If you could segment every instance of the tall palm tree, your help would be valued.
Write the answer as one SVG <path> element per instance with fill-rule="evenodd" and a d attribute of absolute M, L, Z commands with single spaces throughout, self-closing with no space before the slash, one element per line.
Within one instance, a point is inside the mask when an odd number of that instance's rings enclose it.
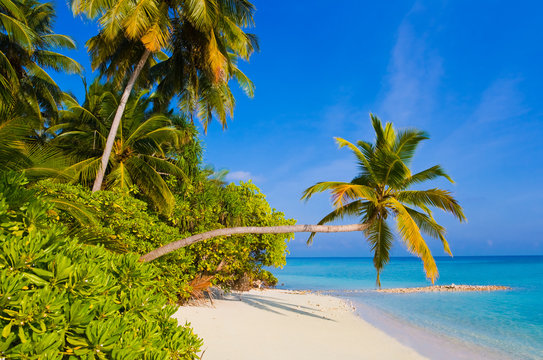
<path fill-rule="evenodd" d="M 185 179 L 184 171 L 177 165 L 174 151 L 193 139 L 194 133 L 183 120 L 172 115 L 150 112 L 153 96 L 142 90 L 129 100 L 121 122 L 120 130 L 116 136 L 112 152 L 109 159 L 109 170 L 105 177 L 105 185 L 109 190 L 114 188 L 129 192 L 135 188 L 153 203 L 157 209 L 168 214 L 174 205 L 174 197 L 167 185 L 164 176 L 170 175 Z M 119 102 L 118 94 L 99 82 L 94 82 L 89 88 L 83 106 L 74 100 L 67 99 L 66 104 L 67 109 L 61 112 L 61 122 L 49 130 L 53 133 L 58 133 L 52 143 L 73 159 L 75 163 L 65 169 L 58 177 L 90 185 L 100 163 L 102 153 L 111 124 Z"/>
<path fill-rule="evenodd" d="M 43 121 L 43 114 L 50 117 L 57 115 L 57 105 L 61 102 L 62 92 L 59 87 L 49 75 L 46 70 L 62 71 L 69 73 L 81 73 L 81 67 L 76 61 L 58 52 L 63 49 L 75 49 L 76 46 L 72 39 L 67 36 L 53 33 L 52 27 L 55 15 L 52 3 L 43 3 L 33 0 L 0 0 L 0 111 L 11 111 L 17 103 L 18 108 L 23 106 L 28 114 L 34 116 Z"/>
<path fill-rule="evenodd" d="M 186 48 L 192 50 L 185 54 L 194 66 L 181 68 L 176 67 L 186 65 L 187 61 L 173 61 L 156 74 L 165 84 L 159 91 L 167 96 L 177 95 L 190 88 L 193 102 L 205 102 L 205 111 L 200 110 L 199 115 L 205 115 L 207 120 L 213 111 L 219 114 L 221 121 L 225 124 L 226 115 L 233 106 L 233 99 L 226 84 L 233 77 L 243 77 L 234 64 L 237 58 L 248 59 L 254 47 L 254 37 L 243 32 L 242 27 L 252 24 L 254 8 L 247 0 L 187 0 L 183 1 L 147 0 L 120 0 L 116 2 L 101 0 L 72 0 L 72 9 L 75 14 L 83 13 L 92 18 L 99 18 L 102 29 L 99 34 L 88 43 L 93 60 L 93 67 L 100 67 L 102 73 L 110 77 L 119 78 L 119 83 L 126 84 L 109 133 L 93 187 L 93 191 L 100 190 L 120 121 L 129 96 L 140 74 L 148 64 L 148 59 L 159 60 L 166 57 L 162 50 L 170 51 L 175 54 L 169 38 L 182 27 L 187 31 L 181 33 L 191 40 Z M 210 80 L 210 85 L 204 86 L 207 92 L 199 91 L 198 81 L 205 83 Z M 125 54 L 119 51 L 121 47 L 133 49 Z M 248 84 L 246 80 L 242 78 L 241 83 Z M 190 112 L 195 107 L 186 107 Z M 140 60 L 133 62 L 138 55 Z M 192 31 L 190 38 L 188 29 Z"/>
<path fill-rule="evenodd" d="M 356 216 L 360 218 L 360 223 L 367 225 L 365 234 L 374 254 L 373 262 L 377 272 L 377 283 L 380 288 L 380 273 L 389 260 L 389 255 L 393 242 L 393 232 L 388 220 L 394 219 L 400 238 L 409 251 L 422 259 L 426 275 L 433 283 L 438 276 L 438 271 L 433 257 L 421 233 L 440 240 L 446 252 L 453 256 L 445 237 L 445 228 L 437 223 L 432 216 L 431 206 L 452 214 L 460 221 L 466 220 L 461 207 L 449 191 L 436 188 L 425 190 L 411 190 L 411 186 L 441 177 L 454 182 L 438 164 L 413 175 L 409 166 L 419 143 L 429 138 L 425 132 L 411 129 L 396 131 L 391 123 L 387 123 L 384 128 L 379 118 L 370 113 L 372 123 L 376 136 L 374 144 L 359 140 L 356 145 L 340 138 L 335 138 L 340 148 L 347 146 L 356 156 L 360 172 L 351 182 L 330 181 L 317 183 L 305 190 L 302 199 L 308 199 L 316 193 L 330 190 L 335 209 L 321 220 L 318 225 L 323 224 L 348 216 Z M 316 233 L 312 233 L 308 240 L 309 244 Z"/>

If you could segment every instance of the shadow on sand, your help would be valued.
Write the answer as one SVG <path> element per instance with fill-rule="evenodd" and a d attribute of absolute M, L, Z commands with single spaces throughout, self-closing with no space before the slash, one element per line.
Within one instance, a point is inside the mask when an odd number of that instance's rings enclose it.
<path fill-rule="evenodd" d="M 256 308 L 272 312 L 273 313 L 281 315 L 287 315 L 284 313 L 277 310 L 281 310 L 302 315 L 330 321 L 336 321 L 334 320 L 322 315 L 316 314 L 309 311 L 316 311 L 313 308 L 301 305 L 294 305 L 274 298 L 266 297 L 250 294 L 230 294 L 229 296 L 225 296 L 222 300 L 233 301 L 241 301 Z M 317 312 L 321 312 L 319 309 Z"/>

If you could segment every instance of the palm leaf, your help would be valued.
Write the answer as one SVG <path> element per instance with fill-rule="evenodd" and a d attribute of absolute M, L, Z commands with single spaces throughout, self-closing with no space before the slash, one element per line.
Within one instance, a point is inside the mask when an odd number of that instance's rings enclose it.
<path fill-rule="evenodd" d="M 343 182 L 320 182 L 306 189 L 303 194 L 301 200 L 308 200 L 313 194 L 329 190 L 331 191 L 333 203 L 335 207 L 340 207 L 349 200 L 355 200 L 360 198 L 369 200 L 370 201 L 376 201 L 376 195 L 375 190 L 367 186 Z"/>
<path fill-rule="evenodd" d="M 442 226 L 437 223 L 431 215 L 424 214 L 406 206 L 404 206 L 417 225 L 420 229 L 422 231 L 433 238 L 438 239 L 442 242 L 444 249 L 451 257 L 452 255 L 449 245 L 445 237 L 446 229 Z"/>
<path fill-rule="evenodd" d="M 426 243 L 420 233 L 420 229 L 405 207 L 395 199 L 391 198 L 387 203 L 396 211 L 396 219 L 398 231 L 405 245 L 410 252 L 420 257 L 423 262 L 426 276 L 434 283 L 438 276 L 438 271 L 433 257 Z"/>
<path fill-rule="evenodd" d="M 423 205 L 436 207 L 452 214 L 460 221 L 467 221 L 462 208 L 458 203 L 457 200 L 452 197 L 451 193 L 445 190 L 435 188 L 435 189 L 424 190 L 416 191 L 418 190 L 401 191 L 396 196 L 398 201 L 417 206 L 421 206 Z"/>
<path fill-rule="evenodd" d="M 405 164 L 409 164 L 414 154 L 419 143 L 424 140 L 429 139 L 427 133 L 417 130 L 408 129 L 399 132 L 396 139 L 394 141 L 393 152 L 399 156 Z"/>
<path fill-rule="evenodd" d="M 345 146 L 349 147 L 353 152 L 363 167 L 363 170 L 367 171 L 371 175 L 375 182 L 378 182 L 377 178 L 370 163 L 368 159 L 362 151 L 353 144 L 346 140 L 338 137 L 334 137 L 340 149 Z"/>
<path fill-rule="evenodd" d="M 83 70 L 81 66 L 78 62 L 67 56 L 54 52 L 46 50 L 37 50 L 33 53 L 37 60 L 37 62 L 40 66 L 44 66 L 55 70 L 61 72 L 61 71 L 65 72 L 69 74 L 80 74 Z"/>
<path fill-rule="evenodd" d="M 443 177 L 452 183 L 455 183 L 450 176 L 444 171 L 440 165 L 436 165 L 413 175 L 405 179 L 402 188 L 407 188 L 412 185 L 435 179 L 439 177 Z"/>
<path fill-rule="evenodd" d="M 373 263 L 377 272 L 376 283 L 379 288 L 381 287 L 380 277 L 380 273 L 390 259 L 390 252 L 393 242 L 393 235 L 386 221 L 381 216 L 373 221 L 365 232 L 368 241 L 374 254 Z"/>
<path fill-rule="evenodd" d="M 144 194 L 150 198 L 157 209 L 166 214 L 169 214 L 172 210 L 175 199 L 168 186 L 159 173 L 144 160 L 138 157 L 133 157 L 126 161 L 126 166 L 132 180 Z"/>
<path fill-rule="evenodd" d="M 6 14 L 0 12 L 0 24 L 2 25 L 11 41 L 20 45 L 27 51 L 30 52 L 33 47 L 34 40 L 36 36 L 35 32 L 22 22 Z"/>
<path fill-rule="evenodd" d="M 218 6 L 217 1 L 213 0 L 187 0 L 184 7 L 186 19 L 197 29 L 203 32 L 211 27 L 215 22 L 217 18 Z"/>

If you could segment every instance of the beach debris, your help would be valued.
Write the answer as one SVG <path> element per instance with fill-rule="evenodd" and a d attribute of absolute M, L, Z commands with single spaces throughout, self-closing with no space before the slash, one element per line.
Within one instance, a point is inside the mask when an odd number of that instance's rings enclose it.
<path fill-rule="evenodd" d="M 458 285 L 454 284 L 448 285 L 438 285 L 423 287 L 402 288 L 380 289 L 375 291 L 385 293 L 405 293 L 428 292 L 453 292 L 482 291 L 494 291 L 511 290 L 512 288 L 507 286 L 495 285 Z"/>

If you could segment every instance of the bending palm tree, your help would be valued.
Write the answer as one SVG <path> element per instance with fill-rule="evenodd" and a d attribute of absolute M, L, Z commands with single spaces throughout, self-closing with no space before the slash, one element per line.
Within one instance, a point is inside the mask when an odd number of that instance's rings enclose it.
<path fill-rule="evenodd" d="M 436 264 L 421 232 L 441 241 L 446 252 L 452 256 L 449 246 L 445 238 L 445 229 L 434 220 L 430 207 L 435 207 L 453 214 L 460 221 L 466 220 L 461 207 L 448 191 L 435 188 L 427 190 L 408 190 L 413 185 L 441 177 L 453 182 L 439 165 L 434 166 L 415 174 L 410 173 L 409 165 L 419 142 L 429 138 L 425 132 L 414 130 L 395 131 L 391 123 L 387 123 L 384 129 L 379 118 L 370 115 L 376 135 L 375 145 L 361 140 L 355 145 L 343 139 L 336 138 L 340 147 L 348 146 L 356 156 L 361 170 L 360 174 L 350 182 L 321 182 L 307 189 L 301 199 L 309 199 L 314 193 L 331 190 L 333 202 L 336 209 L 323 218 L 317 225 L 303 225 L 260 227 L 243 227 L 219 229 L 210 231 L 173 242 L 142 256 L 140 261 L 150 261 L 185 246 L 217 236 L 251 233 L 260 234 L 271 233 L 312 232 L 308 240 L 310 244 L 316 232 L 341 232 L 364 231 L 374 253 L 374 265 L 377 271 L 377 284 L 380 288 L 380 273 L 389 260 L 389 254 L 393 239 L 392 231 L 387 222 L 390 218 L 395 218 L 398 231 L 408 250 L 417 255 L 423 260 L 426 275 L 433 283 L 438 275 Z M 350 215 L 360 217 L 360 223 L 345 225 L 322 225 Z"/>
<path fill-rule="evenodd" d="M 410 190 L 410 186 L 441 177 L 453 182 L 439 165 L 434 166 L 412 175 L 409 165 L 419 143 L 429 138 L 425 132 L 414 130 L 395 131 L 391 123 L 387 123 L 384 128 L 380 120 L 371 114 L 371 119 L 376 135 L 375 143 L 360 141 L 355 145 L 341 138 L 335 138 L 340 147 L 348 146 L 357 158 L 361 170 L 359 175 L 350 182 L 320 182 L 305 190 L 302 199 L 308 199 L 317 192 L 330 191 L 335 209 L 321 220 L 318 225 L 323 224 L 348 216 L 359 216 L 361 224 L 367 225 L 365 233 L 374 255 L 373 261 L 377 272 L 377 283 L 380 288 L 380 273 L 389 260 L 389 254 L 393 241 L 393 235 L 388 220 L 395 219 L 398 233 L 409 251 L 422 259 L 426 275 L 433 283 L 438 276 L 438 271 L 432 255 L 421 233 L 440 240 L 443 244 L 444 250 L 452 256 L 449 246 L 445 238 L 445 229 L 434 220 L 430 206 L 452 213 L 460 221 L 466 220 L 461 207 L 448 191 L 435 188 L 427 190 Z M 312 233 L 308 240 L 309 244 L 316 233 Z"/>

